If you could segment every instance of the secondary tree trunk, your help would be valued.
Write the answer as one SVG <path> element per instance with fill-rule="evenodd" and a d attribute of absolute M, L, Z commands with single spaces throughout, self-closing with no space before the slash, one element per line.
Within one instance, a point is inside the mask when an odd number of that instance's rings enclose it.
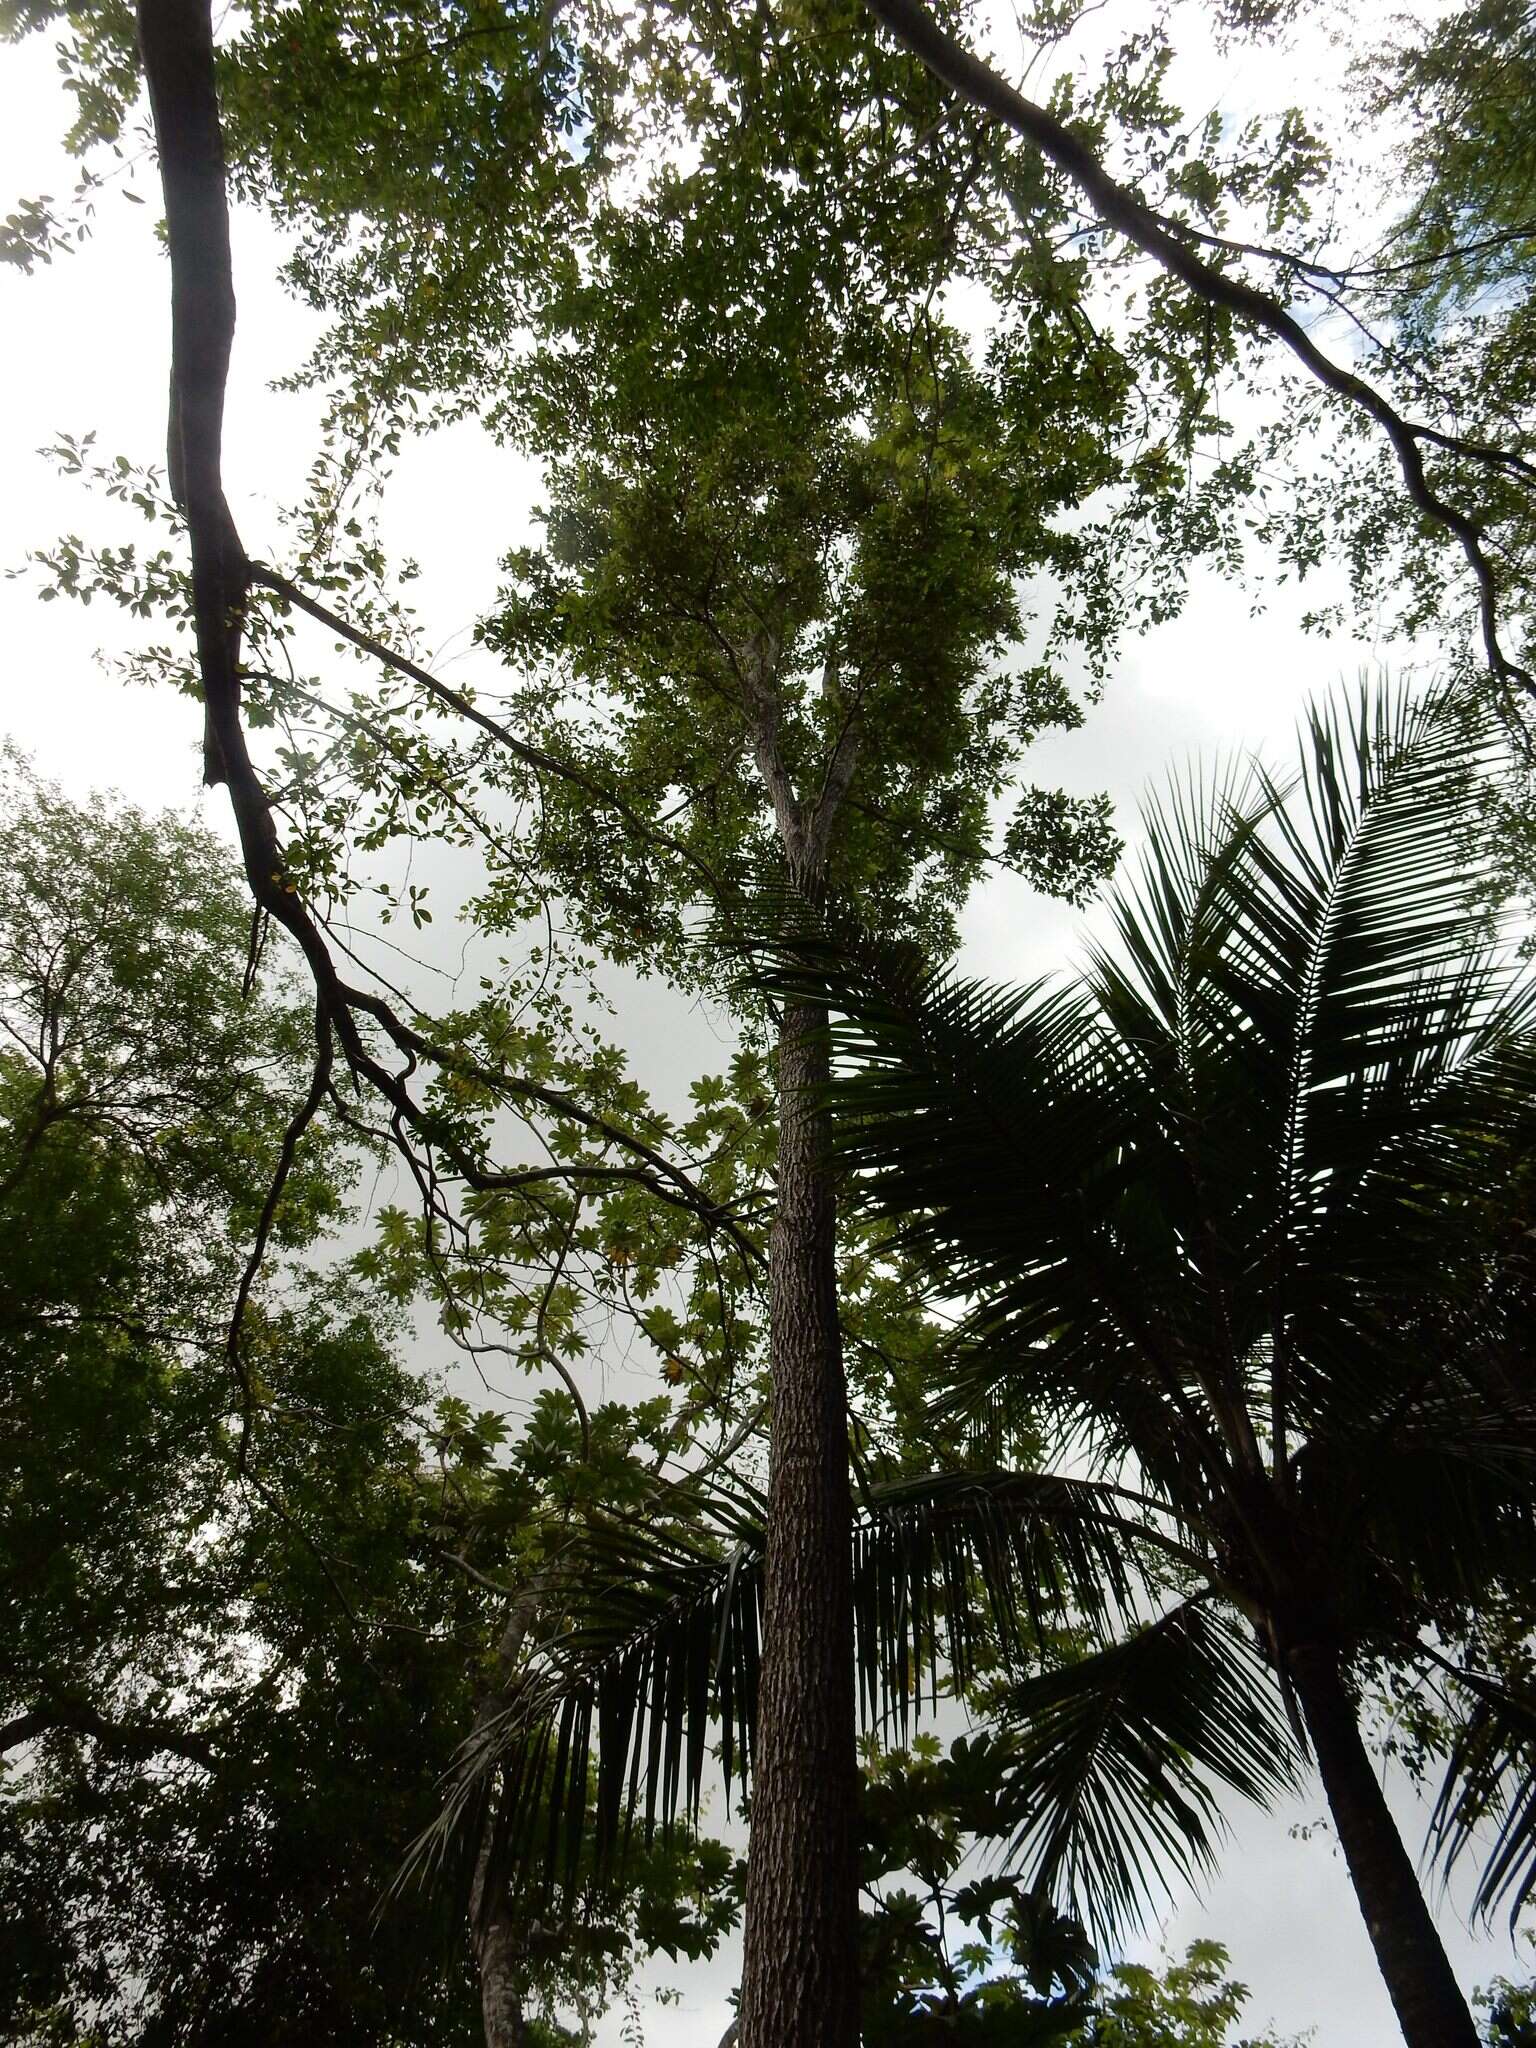
<path fill-rule="evenodd" d="M 486 2048 L 524 2048 L 527 2033 L 521 1997 L 521 1963 L 519 1930 L 504 1906 L 493 1909 L 481 1932 L 477 1946 L 482 2011 Z"/>
<path fill-rule="evenodd" d="M 469 1905 L 469 1922 L 479 1982 L 486 2048 L 523 2048 L 528 2036 L 522 2000 L 525 1967 L 522 1932 L 503 1895 L 487 1899 L 485 1890 L 490 1880 L 491 1823 L 488 1819 L 478 1856 Z M 476 1733 L 508 1705 L 510 1685 L 524 1640 L 545 1588 L 545 1574 L 541 1573 L 513 1597 L 497 1648 L 494 1670 L 477 1704 L 474 1727 Z"/>
<path fill-rule="evenodd" d="M 740 2048 L 852 2048 L 859 2036 L 855 1714 L 846 1397 L 837 1311 L 834 1199 L 825 1165 L 825 1118 L 815 1102 L 829 1071 L 824 1010 L 793 1004 L 784 1013 L 779 1044 L 780 1113 L 778 1207 L 770 1243 L 771 1440 L 763 1634 L 739 2020 Z"/>
<path fill-rule="evenodd" d="M 1291 1650 L 1287 1662 L 1351 1879 L 1407 2048 L 1477 2048 L 1478 2038 L 1466 1999 L 1458 1985 L 1359 1730 L 1357 1713 L 1342 1681 L 1338 1654 L 1326 1645 L 1307 1645 Z"/>

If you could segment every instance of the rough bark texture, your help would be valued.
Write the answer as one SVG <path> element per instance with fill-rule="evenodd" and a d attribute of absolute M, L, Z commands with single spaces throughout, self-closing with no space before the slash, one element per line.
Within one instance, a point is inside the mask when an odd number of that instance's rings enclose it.
<path fill-rule="evenodd" d="M 502 1906 L 492 1910 L 480 1931 L 477 1953 L 486 2048 L 523 2048 L 528 2038 L 520 1992 L 520 1954 L 519 1931 L 510 1914 Z"/>
<path fill-rule="evenodd" d="M 778 1209 L 770 1245 L 772 1420 L 764 1621 L 739 2029 L 741 2048 L 851 2048 L 858 2041 L 856 1764 L 846 1400 L 837 1315 L 834 1200 L 824 1161 L 825 1131 L 816 1100 L 828 1074 L 824 1011 L 800 1004 L 786 1009 L 779 1042 L 780 1116 Z"/>
<path fill-rule="evenodd" d="M 1478 2036 L 1465 1998 L 1457 1983 L 1359 1731 L 1357 1712 L 1342 1682 L 1337 1653 L 1324 1644 L 1294 1648 L 1286 1659 L 1349 1872 L 1407 2048 L 1477 2048 Z"/>

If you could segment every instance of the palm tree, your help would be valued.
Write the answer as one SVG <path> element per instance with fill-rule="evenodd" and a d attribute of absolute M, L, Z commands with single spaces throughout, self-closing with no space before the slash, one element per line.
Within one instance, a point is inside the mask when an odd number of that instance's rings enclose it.
<path fill-rule="evenodd" d="M 1361 1736 L 1361 1677 L 1373 1660 L 1444 1659 L 1458 1622 L 1492 1585 L 1530 1586 L 1536 1558 L 1536 1450 L 1522 1361 L 1523 1321 L 1492 1224 L 1536 1135 L 1536 988 L 1510 964 L 1483 910 L 1490 858 L 1473 836 L 1495 741 L 1447 701 L 1377 698 L 1308 715 L 1300 778 L 1284 788 L 1263 771 L 1177 792 L 1150 816 L 1140 885 L 1112 899 L 1116 938 L 1074 983 L 999 993 L 928 971 L 914 955 L 820 935 L 778 947 L 770 980 L 836 1009 L 835 1128 L 854 1191 L 893 1221 L 945 1300 L 970 1304 L 937 1404 L 975 1427 L 972 1469 L 866 1487 L 852 1528 L 858 1675 L 864 1722 L 902 1733 L 928 1679 L 996 1707 L 1014 1745 L 1007 1799 L 1018 1869 L 1104 1935 L 1137 1918 L 1167 1875 L 1211 1866 L 1224 1789 L 1267 1802 L 1314 1757 L 1383 1974 L 1409 2048 L 1475 2048 L 1476 2034 Z M 698 1803 L 713 1729 L 728 1782 L 745 1777 L 755 1728 L 762 1503 L 718 1483 L 693 1503 L 697 1529 L 593 1529 L 568 1624 L 466 1751 L 431 1852 L 492 1836 L 501 1855 L 573 1863 L 595 1745 L 597 1826 L 608 1844 Z M 1481 1679 L 1469 1759 L 1487 1774 L 1529 1759 L 1536 1715 Z M 1502 1847 L 1506 1880 L 1536 1837 L 1536 1819 L 1515 1801 Z M 1044 1432 L 1057 1470 L 1008 1471 L 1007 1449 Z M 1037 1668 L 1063 1626 L 1092 1649 Z M 1471 1808 L 1446 1807 L 1448 1847 Z"/>
<path fill-rule="evenodd" d="M 1140 882 L 1111 900 L 1115 935 L 1072 986 L 996 993 L 869 950 L 797 949 L 802 968 L 837 1005 L 844 1160 L 949 1295 L 973 1304 L 942 1405 L 973 1420 L 994 1451 L 1026 1420 L 1163 1537 L 1174 1562 L 1166 1611 L 1084 1660 L 1020 1683 L 1008 1704 L 1023 1730 L 1017 1792 L 1042 1869 L 1068 1866 L 1090 1840 L 1101 1867 L 1115 1856 L 1115 1825 L 1059 1796 L 1071 1750 L 1133 1741 L 1151 1688 L 1163 1717 L 1219 1678 L 1208 1631 L 1220 1611 L 1244 1623 L 1318 1771 L 1388 1991 L 1410 2048 L 1472 2048 L 1477 2036 L 1362 1739 L 1359 1674 L 1370 1659 L 1438 1655 L 1436 1630 L 1497 1583 L 1530 1585 L 1536 1448 L 1521 1361 L 1530 1349 L 1489 1223 L 1536 1138 L 1536 989 L 1501 947 L 1486 913 L 1491 856 L 1475 836 L 1492 739 L 1442 696 L 1414 703 L 1384 694 L 1308 715 L 1300 777 L 1284 788 L 1265 772 L 1176 792 L 1150 815 Z M 1136 1829 L 1122 1825 L 1126 1883 L 1134 1882 Z M 1005 1503 L 1009 1478 L 971 1480 Z"/>

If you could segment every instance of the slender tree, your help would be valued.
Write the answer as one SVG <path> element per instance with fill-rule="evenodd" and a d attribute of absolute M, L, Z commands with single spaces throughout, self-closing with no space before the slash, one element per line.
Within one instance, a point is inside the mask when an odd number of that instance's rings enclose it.
<path fill-rule="evenodd" d="M 691 64 L 705 54 L 734 91 L 776 96 L 782 113 L 689 179 L 660 172 L 637 207 L 599 209 L 586 261 L 604 277 L 597 294 L 573 271 L 548 320 L 575 342 L 539 357 L 515 403 L 533 439 L 561 459 L 552 548 L 489 632 L 507 651 L 556 655 L 576 688 L 615 684 L 626 753 L 560 775 L 563 798 L 609 789 L 620 825 L 645 818 L 679 777 L 694 815 L 682 844 L 690 891 L 760 838 L 764 812 L 792 886 L 809 903 L 826 894 L 840 831 L 852 846 L 835 864 L 896 903 L 930 860 L 952 896 L 984 854 L 987 795 L 1030 730 L 1075 714 L 1049 671 L 1010 672 L 995 657 L 1020 624 L 1012 578 L 1038 563 L 1081 575 L 1086 554 L 1050 517 L 1119 469 L 1091 427 L 1126 404 L 1126 379 L 1085 340 L 1069 316 L 1029 363 L 1004 348 L 981 372 L 933 309 L 964 226 L 888 174 L 929 120 L 929 88 L 910 65 L 850 89 L 841 72 L 869 64 L 868 36 L 843 33 L 840 67 L 815 66 L 771 21 L 711 15 L 704 51 L 681 44 L 681 121 L 692 123 Z M 846 1399 L 835 1296 L 833 1213 L 816 1092 L 824 1073 L 824 1021 L 813 1006 L 790 1005 L 778 1041 L 779 1199 L 769 1256 L 773 1415 L 762 1733 L 748 1905 L 747 2038 L 847 2041 L 856 2028 L 854 1775 Z M 421 1112 L 360 1033 L 359 1015 L 373 1017 L 414 1061 L 422 1040 L 391 1011 L 342 984 L 316 920 L 287 879 L 270 805 L 244 739 L 239 651 L 230 629 L 262 582 L 292 602 L 296 586 L 250 568 L 223 506 L 217 435 L 231 314 L 217 114 L 203 17 L 146 7 L 141 26 L 166 186 L 174 285 L 173 482 L 187 515 L 212 773 L 230 785 L 257 900 L 296 937 L 321 985 L 322 1094 L 333 1031 L 348 1062 L 420 1130 Z M 1059 400 L 1009 474 L 988 448 L 1009 433 L 1006 395 L 1026 369 Z M 838 174 L 796 158 L 798 124 L 827 134 L 850 93 L 874 101 Z M 588 835 L 576 879 L 597 930 L 614 935 L 614 886 Z M 542 732 L 506 749 L 518 772 L 554 758 Z M 732 321 L 709 310 L 727 254 L 738 280 Z M 1076 878 L 1070 814 L 1055 810 L 1053 852 Z M 846 798 L 862 778 L 864 831 L 844 831 Z M 657 386 L 670 390 L 667 438 L 648 423 Z M 785 288 L 764 304 L 756 282 L 773 269 Z"/>
<path fill-rule="evenodd" d="M 930 176 L 892 178 L 935 112 L 929 90 L 906 66 L 873 66 L 868 40 L 842 32 L 812 55 L 765 16 L 707 10 L 678 51 L 758 109 L 744 139 L 685 118 L 700 167 L 654 175 L 639 202 L 598 213 L 583 272 L 547 313 L 556 340 L 536 354 L 510 404 L 523 432 L 549 462 L 548 546 L 514 560 L 517 579 L 485 633 L 528 677 L 527 714 L 554 688 L 559 724 L 540 744 L 569 747 L 574 722 L 618 729 L 600 771 L 644 815 L 672 806 L 689 862 L 619 837 L 605 861 L 570 787 L 548 805 L 546 862 L 610 951 L 684 945 L 689 904 L 728 904 L 732 881 L 765 852 L 803 901 L 860 900 L 875 914 L 933 919 L 964 889 L 985 847 L 986 800 L 1025 731 L 1070 714 L 1052 678 L 1003 666 L 1003 649 L 1022 631 L 1011 579 L 1073 552 L 1050 518 L 1110 472 L 1094 427 L 1101 406 L 1121 400 L 1064 326 L 1027 410 L 1007 405 L 1022 367 L 999 354 L 979 372 L 933 302 L 975 231 L 949 219 Z M 851 2040 L 857 2021 L 855 1779 L 847 1397 L 837 1293 L 835 1203 L 824 1160 L 825 1017 L 815 1003 L 790 1002 L 775 1025 L 778 1144 L 769 1280 L 771 1454 L 742 2025 L 745 2041 Z M 835 158 L 802 160 L 797 132 L 830 133 L 837 105 L 868 105 Z M 1029 420 L 1030 457 L 997 458 L 1013 417 Z M 934 170 L 967 145 L 960 135 L 934 145 Z M 1055 397 L 1048 433 L 1037 431 L 1046 380 Z"/>

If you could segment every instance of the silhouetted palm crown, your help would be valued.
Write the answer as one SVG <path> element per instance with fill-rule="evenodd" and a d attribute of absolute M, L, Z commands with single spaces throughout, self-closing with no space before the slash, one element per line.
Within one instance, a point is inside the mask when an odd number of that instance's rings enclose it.
<path fill-rule="evenodd" d="M 1242 1618 L 1283 1686 L 1298 1645 L 1400 1655 L 1532 1558 L 1532 1441 L 1525 1396 L 1527 1287 L 1510 1284 L 1510 1234 L 1499 1223 L 1536 1132 L 1536 1003 L 1487 911 L 1491 861 L 1477 837 L 1490 740 L 1441 697 L 1414 704 L 1385 695 L 1308 716 L 1301 776 L 1284 786 L 1263 771 L 1174 792 L 1149 814 L 1139 882 L 1110 899 L 1114 933 L 1075 983 L 1000 993 L 874 948 L 808 952 L 803 970 L 840 1009 L 837 1108 L 843 1158 L 951 1296 L 972 1304 L 941 1405 L 975 1419 L 984 1442 L 1006 1447 L 1012 1423 L 1047 1428 L 1068 1468 L 1129 1490 L 1104 1501 L 1161 1543 L 1179 1600 L 1139 1639 L 1020 1688 L 1013 1705 L 1033 1723 L 1030 1832 L 1046 1863 L 1072 1864 L 1100 1918 L 1132 1904 L 1145 1872 L 1122 1832 L 1195 1762 L 1233 1783 L 1256 1777 L 1259 1699 L 1244 1682 L 1212 1694 L 1213 1596 Z M 1120 1812 L 1086 1813 L 1089 1769 L 1071 1777 L 1068 1736 L 1100 1742 L 1096 1771 L 1139 1710 L 1147 1723 L 1129 1744 Z M 996 1473 L 976 1483 L 1003 1497 L 1009 1482 Z M 1227 1676 L 1246 1667 L 1229 1642 Z"/>

